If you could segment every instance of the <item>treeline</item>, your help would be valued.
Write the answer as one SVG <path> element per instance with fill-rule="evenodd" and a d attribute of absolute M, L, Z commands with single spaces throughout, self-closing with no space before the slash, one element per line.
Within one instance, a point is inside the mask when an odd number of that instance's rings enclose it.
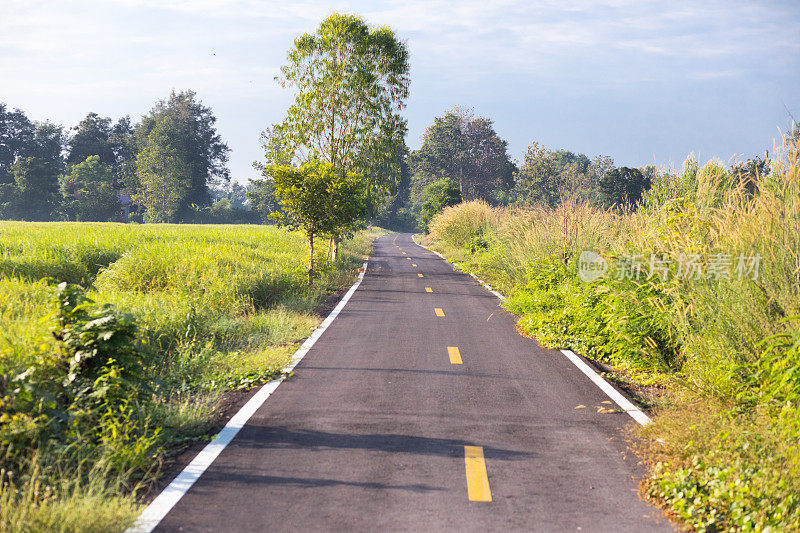
<path fill-rule="evenodd" d="M 54 220 L 168 222 L 258 222 L 257 215 L 247 209 L 246 191 L 243 186 L 231 183 L 227 167 L 229 148 L 216 131 L 213 111 L 200 102 L 193 91 L 174 92 L 159 102 L 135 125 L 127 115 L 115 121 L 91 112 L 76 126 L 68 129 L 49 121 L 33 122 L 19 109 L 12 110 L 0 102 L 0 219 L 49 221 Z"/>
<path fill-rule="evenodd" d="M 587 155 L 562 149 L 551 150 L 534 141 L 527 149 L 519 166 L 508 154 L 506 141 L 498 136 L 491 119 L 474 115 L 471 110 L 457 107 L 436 119 L 426 130 L 421 148 L 408 154 L 397 192 L 377 215 L 379 222 L 390 227 L 426 230 L 432 216 L 446 207 L 463 201 L 480 200 L 496 206 L 531 206 L 556 207 L 567 200 L 585 202 L 603 209 L 634 210 L 645 194 L 654 184 L 666 181 L 678 183 L 680 177 L 651 165 L 640 167 L 617 166 L 610 156 L 598 155 L 590 159 Z M 756 183 L 756 177 L 769 172 L 766 155 L 734 164 L 730 173 L 752 190 Z"/>

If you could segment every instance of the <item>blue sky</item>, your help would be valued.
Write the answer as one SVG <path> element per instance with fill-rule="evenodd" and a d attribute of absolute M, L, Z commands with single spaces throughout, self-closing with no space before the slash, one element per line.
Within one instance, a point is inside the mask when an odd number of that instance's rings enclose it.
<path fill-rule="evenodd" d="M 312 30 L 332 11 L 359 13 L 372 24 L 389 24 L 410 48 L 412 84 L 407 110 L 410 148 L 417 148 L 426 125 L 455 105 L 473 107 L 476 113 L 494 119 L 497 132 L 509 142 L 510 155 L 518 160 L 534 139 L 548 147 L 612 156 L 618 165 L 680 164 L 691 151 L 703 162 L 715 156 L 727 162 L 733 156 L 751 157 L 768 149 L 790 123 L 785 106 L 800 120 L 800 2 L 590 0 L 510 1 L 303 2 L 240 0 L 124 0 L 83 1 L 0 0 L 0 102 L 23 109 L 31 119 L 49 119 L 66 126 L 75 125 L 90 111 L 115 118 L 128 114 L 136 121 L 172 89 L 193 89 L 218 118 L 218 129 L 231 148 L 230 169 L 238 182 L 257 175 L 250 163 L 261 156 L 258 137 L 266 125 L 280 121 L 291 97 L 273 81 L 295 36 Z"/>

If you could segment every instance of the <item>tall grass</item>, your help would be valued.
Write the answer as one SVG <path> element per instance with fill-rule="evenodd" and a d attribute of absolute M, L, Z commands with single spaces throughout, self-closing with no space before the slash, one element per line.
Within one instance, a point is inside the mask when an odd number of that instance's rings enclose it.
<path fill-rule="evenodd" d="M 653 469 L 644 491 L 689 526 L 701 530 L 800 530 L 800 463 L 796 443 L 800 441 L 800 193 L 800 164 L 796 141 L 787 142 L 772 161 L 770 174 L 759 178 L 755 193 L 715 160 L 700 168 L 689 158 L 680 176 L 663 173 L 636 212 L 614 213 L 571 202 L 554 210 L 535 208 L 476 213 L 475 205 L 454 206 L 432 221 L 430 239 L 436 247 L 467 268 L 479 272 L 510 295 L 505 305 L 520 315 L 520 326 L 543 343 L 555 347 L 568 347 L 617 366 L 629 380 L 668 386 L 653 424 L 642 432 L 643 450 Z M 578 278 L 578 258 L 583 250 L 595 251 L 608 261 L 611 275 L 586 284 Z M 727 262 L 728 275 L 682 276 L 677 267 L 690 255 L 697 255 L 706 275 Z M 642 276 L 637 281 L 620 275 L 633 256 L 642 256 Z M 735 272 L 741 256 L 743 264 L 760 257 L 758 272 Z M 488 245 L 481 250 L 464 244 L 479 232 L 462 228 L 477 228 Z M 669 260 L 668 271 L 663 271 L 650 257 Z"/>
<path fill-rule="evenodd" d="M 341 261 L 328 265 L 321 254 L 322 276 L 310 287 L 305 276 L 307 249 L 302 235 L 273 227 L 253 226 L 132 225 L 93 223 L 4 223 L 0 224 L 0 451 L 2 474 L 0 481 L 0 531 L 108 531 L 124 529 L 137 513 L 136 492 L 153 484 L 164 455 L 208 436 L 222 392 L 249 388 L 276 377 L 300 342 L 321 321 L 314 311 L 331 292 L 350 284 L 376 233 L 364 231 L 343 245 Z M 55 288 L 61 282 L 78 284 L 80 288 Z"/>

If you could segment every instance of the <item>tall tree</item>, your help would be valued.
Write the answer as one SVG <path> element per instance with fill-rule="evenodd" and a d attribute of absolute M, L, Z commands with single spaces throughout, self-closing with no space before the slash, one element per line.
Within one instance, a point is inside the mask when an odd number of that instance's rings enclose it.
<path fill-rule="evenodd" d="M 280 158 L 298 163 L 315 160 L 327 162 L 343 173 L 356 172 L 366 178 L 367 191 L 373 201 L 384 197 L 399 175 L 398 153 L 405 150 L 406 120 L 400 115 L 408 95 L 409 73 L 408 50 L 388 26 L 371 28 L 359 16 L 334 13 L 322 21 L 316 32 L 299 36 L 290 50 L 279 83 L 295 91 L 295 100 L 288 110 L 285 120 L 274 127 L 269 141 L 274 144 L 266 152 L 283 154 Z"/>
<path fill-rule="evenodd" d="M 588 169 L 588 172 L 592 185 L 596 187 L 607 172 L 616 168 L 613 158 L 609 156 L 597 155 L 592 159 Z"/>
<path fill-rule="evenodd" d="M 209 186 L 220 181 L 228 182 L 230 178 L 227 166 L 229 148 L 222 140 L 215 127 L 216 119 L 211 110 L 196 99 L 196 93 L 190 90 L 177 93 L 173 91 L 167 99 L 159 101 L 135 128 L 135 147 L 137 152 L 141 152 L 152 142 L 151 133 L 161 124 L 168 122 L 171 132 L 168 150 L 157 152 L 165 155 L 169 154 L 170 161 L 164 161 L 164 166 L 171 168 L 175 171 L 180 167 L 179 174 L 186 174 L 189 179 L 188 189 L 174 190 L 179 198 L 175 219 L 186 220 L 193 216 L 192 204 L 203 207 L 212 205 Z M 137 155 L 137 168 L 135 174 L 127 176 L 126 187 L 141 193 L 146 185 L 137 181 L 142 175 L 142 170 L 138 166 L 140 160 Z M 146 158 L 140 159 L 149 165 L 156 164 L 152 159 L 156 154 L 150 147 Z M 147 175 L 153 167 L 149 166 L 143 172 Z M 176 158 L 182 159 L 180 165 L 176 165 Z M 163 139 L 163 132 L 156 136 Z M 140 194 L 136 194 L 136 198 L 143 198 Z"/>
<path fill-rule="evenodd" d="M 146 141 L 139 151 L 136 161 L 136 172 L 139 188 L 133 200 L 145 209 L 145 222 L 175 222 L 179 211 L 191 194 L 194 183 L 192 160 L 186 150 L 185 133 L 178 119 L 169 114 L 159 117 L 151 129 Z"/>
<path fill-rule="evenodd" d="M 251 180 L 249 189 L 246 194 L 249 202 L 250 209 L 258 214 L 258 218 L 263 222 L 268 222 L 270 214 L 281 209 L 275 193 L 275 183 L 271 180 Z"/>
<path fill-rule="evenodd" d="M 495 200 L 496 192 L 511 187 L 514 167 L 507 154 L 507 142 L 499 137 L 493 128 L 493 121 L 484 117 L 474 117 L 471 111 L 455 108 L 444 115 L 434 119 L 434 124 L 428 127 L 423 137 L 423 143 L 420 149 L 411 154 L 411 165 L 418 194 L 425 185 L 442 178 L 450 178 L 457 182 L 463 197 L 468 200 L 476 199 Z"/>

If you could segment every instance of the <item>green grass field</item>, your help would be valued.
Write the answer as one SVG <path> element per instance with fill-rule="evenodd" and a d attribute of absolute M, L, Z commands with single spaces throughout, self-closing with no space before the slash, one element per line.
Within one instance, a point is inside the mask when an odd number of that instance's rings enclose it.
<path fill-rule="evenodd" d="M 298 345 L 322 319 L 314 312 L 330 293 L 351 284 L 376 232 L 362 232 L 343 244 L 339 263 L 329 264 L 320 251 L 321 276 L 309 287 L 306 276 L 307 248 L 303 235 L 269 226 L 126 225 L 107 223 L 32 223 L 0 222 L 0 513 L 0 531 L 120 531 L 132 523 L 140 509 L 135 494 L 155 481 L 164 456 L 207 437 L 222 393 L 253 387 L 276 377 Z"/>

